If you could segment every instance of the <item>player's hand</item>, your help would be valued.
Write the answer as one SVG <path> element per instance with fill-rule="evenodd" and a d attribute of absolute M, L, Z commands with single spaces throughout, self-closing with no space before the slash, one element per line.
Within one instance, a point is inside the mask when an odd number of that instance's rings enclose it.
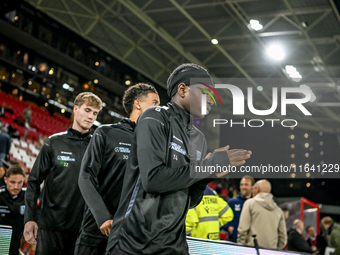
<path fill-rule="evenodd" d="M 228 144 L 228 146 L 214 150 L 217 151 L 226 151 L 228 155 L 229 161 L 231 166 L 239 166 L 245 164 L 246 161 L 245 160 L 249 159 L 252 153 L 251 151 L 242 149 L 235 149 L 229 150 L 230 146 Z"/>
<path fill-rule="evenodd" d="M 104 235 L 109 236 L 111 228 L 112 228 L 112 224 L 113 220 L 108 220 L 102 224 L 100 228 L 101 231 Z"/>
<path fill-rule="evenodd" d="M 34 245 L 38 244 L 37 243 L 36 239 L 37 239 L 38 226 L 36 222 L 32 221 L 28 221 L 25 225 L 24 232 L 24 237 L 27 243 Z"/>
<path fill-rule="evenodd" d="M 235 149 L 229 150 L 230 146 L 228 144 L 228 146 L 214 150 L 217 151 L 226 151 L 228 155 L 229 161 L 231 166 L 239 166 L 245 164 L 246 160 L 250 158 L 252 153 L 252 152 L 247 150 L 241 149 Z M 216 175 L 217 177 L 221 177 L 227 174 L 228 172 L 227 170 L 226 172 L 218 173 Z"/>
<path fill-rule="evenodd" d="M 231 234 L 233 234 L 234 228 L 233 226 L 229 226 L 228 228 L 228 232 Z"/>

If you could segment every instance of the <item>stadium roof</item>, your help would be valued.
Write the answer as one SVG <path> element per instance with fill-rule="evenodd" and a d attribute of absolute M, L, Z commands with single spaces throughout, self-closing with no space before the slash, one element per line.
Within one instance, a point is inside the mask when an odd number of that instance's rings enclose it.
<path fill-rule="evenodd" d="M 311 88 L 316 97 L 315 101 L 306 105 L 314 117 L 306 117 L 296 107 L 290 117 L 299 121 L 299 126 L 312 130 L 340 134 L 340 80 L 335 79 L 340 77 L 340 17 L 336 0 L 197 0 L 151 0 L 147 1 L 117 0 L 27 0 L 29 3 L 113 56 L 125 63 L 161 86 L 166 87 L 166 80 L 172 70 L 182 63 L 191 62 L 199 64 L 207 68 L 214 77 L 246 78 L 255 89 L 262 85 L 254 78 L 282 78 L 295 87 L 305 83 Z M 270 109 L 272 89 L 265 88 L 261 93 L 254 93 L 255 106 L 260 109 Z M 293 75 L 285 66 L 293 66 Z M 319 78 L 324 80 L 320 83 L 312 83 Z M 298 77 L 299 82 L 294 82 L 291 77 Z M 211 39 L 216 39 L 219 44 L 213 44 Z M 268 52 L 270 47 L 274 47 L 273 52 Z M 231 109 L 226 109 L 226 113 L 231 113 Z"/>

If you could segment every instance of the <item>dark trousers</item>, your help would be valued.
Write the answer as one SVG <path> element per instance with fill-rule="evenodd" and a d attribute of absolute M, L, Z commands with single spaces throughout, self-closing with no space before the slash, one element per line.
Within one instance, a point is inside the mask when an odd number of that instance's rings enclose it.
<path fill-rule="evenodd" d="M 102 242 L 95 247 L 82 245 L 83 244 L 77 244 L 75 250 L 74 255 L 105 255 L 106 253 L 107 238 L 106 240 L 105 238 Z"/>
<path fill-rule="evenodd" d="M 60 232 L 44 230 L 45 229 L 38 229 L 37 240 L 36 255 L 74 255 L 75 244 L 77 237 L 78 232 L 64 231 Z"/>
<path fill-rule="evenodd" d="M 108 252 L 107 251 L 105 255 L 132 255 L 130 254 L 129 254 L 119 249 L 119 245 L 117 243 L 112 250 Z"/>

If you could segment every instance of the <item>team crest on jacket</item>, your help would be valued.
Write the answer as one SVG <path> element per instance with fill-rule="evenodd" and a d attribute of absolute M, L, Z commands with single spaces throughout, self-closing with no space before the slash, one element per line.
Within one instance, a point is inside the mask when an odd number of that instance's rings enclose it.
<path fill-rule="evenodd" d="M 20 208 L 20 214 L 23 215 L 24 215 L 25 209 L 25 205 L 21 205 Z"/>

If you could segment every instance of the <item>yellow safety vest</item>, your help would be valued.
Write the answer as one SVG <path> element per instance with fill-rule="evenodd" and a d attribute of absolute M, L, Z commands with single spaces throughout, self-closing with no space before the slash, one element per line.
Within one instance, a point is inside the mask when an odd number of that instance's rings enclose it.
<path fill-rule="evenodd" d="M 234 216 L 233 212 L 225 200 L 216 195 L 204 195 L 201 203 L 194 208 L 189 210 L 187 214 L 186 221 L 186 231 L 187 235 L 194 237 L 206 239 L 216 240 L 220 240 L 220 227 L 233 220 Z"/>

